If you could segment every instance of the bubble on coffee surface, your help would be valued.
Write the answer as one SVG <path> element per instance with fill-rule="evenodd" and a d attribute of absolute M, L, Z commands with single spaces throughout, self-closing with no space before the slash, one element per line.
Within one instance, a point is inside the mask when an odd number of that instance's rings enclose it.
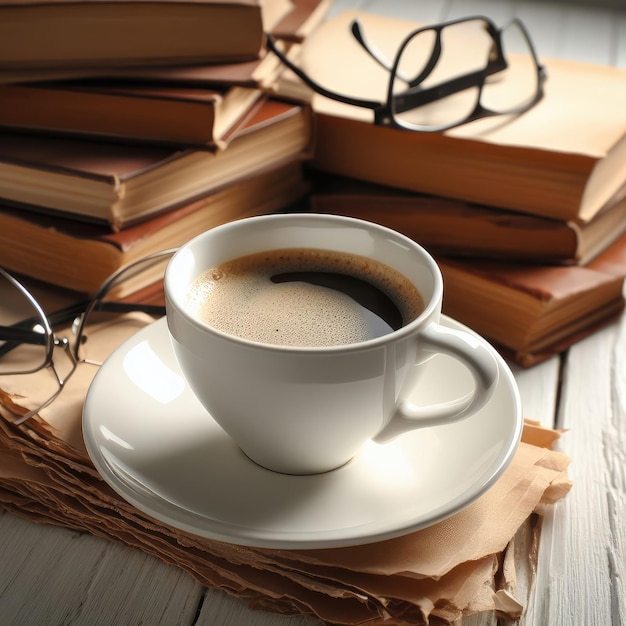
<path fill-rule="evenodd" d="M 189 295 L 188 303 L 193 313 L 203 322 L 223 332 L 257 342 L 281 345 L 316 347 L 356 343 L 387 334 L 418 316 L 423 308 L 421 298 L 415 287 L 401 274 L 385 265 L 364 257 L 348 254 L 310 249 L 289 249 L 261 253 L 239 258 L 207 270 L 198 277 Z M 370 301 L 385 302 L 382 310 L 378 304 L 370 306 Z"/>

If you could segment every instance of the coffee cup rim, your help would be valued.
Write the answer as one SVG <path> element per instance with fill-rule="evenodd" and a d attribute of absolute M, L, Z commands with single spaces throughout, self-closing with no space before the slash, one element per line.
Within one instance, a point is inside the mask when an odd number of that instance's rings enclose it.
<path fill-rule="evenodd" d="M 443 294 L 443 280 L 439 267 L 430 253 L 422 246 L 402 233 L 376 223 L 358 218 L 320 213 L 300 213 L 274 214 L 245 218 L 217 226 L 198 235 L 182 245 L 169 261 L 165 271 L 164 288 L 167 317 L 175 315 L 201 333 L 208 333 L 223 340 L 254 349 L 274 352 L 324 354 L 356 352 L 369 349 L 400 340 L 414 333 L 416 329 L 428 323 L 438 312 Z M 222 331 L 198 320 L 196 316 L 187 311 L 182 301 L 174 295 L 174 291 L 169 287 L 173 282 L 177 264 L 185 252 L 207 237 L 210 232 L 238 227 L 239 223 L 244 221 L 251 224 L 258 222 L 298 220 L 304 218 L 323 219 L 337 224 L 342 223 L 366 227 L 388 235 L 419 253 L 430 270 L 434 281 L 433 292 L 421 313 L 407 324 L 383 336 L 358 342 L 325 346 L 302 346 L 264 343 L 251 340 Z M 336 248 L 326 248 L 332 251 Z"/>

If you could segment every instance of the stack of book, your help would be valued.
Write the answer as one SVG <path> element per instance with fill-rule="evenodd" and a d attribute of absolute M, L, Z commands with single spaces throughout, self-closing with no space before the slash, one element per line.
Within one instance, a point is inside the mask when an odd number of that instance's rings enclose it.
<path fill-rule="evenodd" d="M 340 93 L 384 101 L 389 72 L 366 53 L 350 32 L 351 19 L 360 19 L 367 37 L 383 55 L 392 59 L 402 38 L 418 25 L 360 12 L 346 12 L 324 20 L 331 0 L 165 0 L 149 7 L 139 0 L 4 2 L 0 2 L 0 264 L 14 271 L 80 291 L 92 291 L 118 266 L 154 251 L 179 245 L 199 232 L 231 219 L 284 209 L 300 201 L 311 188 L 310 208 L 369 219 L 405 232 L 434 253 L 446 280 L 444 312 L 482 333 L 518 364 L 531 365 L 559 351 L 614 317 L 624 307 L 623 282 L 626 265 L 626 71 L 557 60 L 543 60 L 547 73 L 544 98 L 526 114 L 480 120 L 443 133 L 419 133 L 374 126 L 371 112 L 314 95 L 263 46 L 263 31 L 271 31 L 280 46 L 319 83 Z"/>
<path fill-rule="evenodd" d="M 499 116 L 473 122 L 443 133 L 419 133 L 373 125 L 372 112 L 312 94 L 294 75 L 284 75 L 280 82 L 280 92 L 312 102 L 316 119 L 316 150 L 311 166 L 314 172 L 311 205 L 315 211 L 339 213 L 372 220 L 406 233 L 434 253 L 445 279 L 444 312 L 480 332 L 520 365 L 528 366 L 558 352 L 617 315 L 624 306 L 623 285 L 626 265 L 626 72 L 615 68 L 543 59 L 547 74 L 544 99 L 521 116 Z M 360 12 L 345 12 L 327 21 L 303 42 L 295 58 L 302 69 L 328 90 L 372 100 L 385 101 L 388 74 L 356 41 L 350 31 L 350 22 L 357 17 L 368 40 L 392 60 L 401 39 L 417 25 Z"/>
<path fill-rule="evenodd" d="M 308 104 L 287 102 L 267 94 L 281 67 L 277 58 L 265 52 L 264 33 L 269 30 L 284 48 L 299 42 L 324 18 L 330 0 L 168 0 L 148 4 L 137 0 L 12 2 L 0 1 L 0 265 L 18 273 L 83 292 L 93 292 L 108 275 L 127 262 L 158 250 L 175 247 L 207 228 L 236 218 L 286 209 L 309 191 L 301 166 L 312 155 L 312 113 Z"/>

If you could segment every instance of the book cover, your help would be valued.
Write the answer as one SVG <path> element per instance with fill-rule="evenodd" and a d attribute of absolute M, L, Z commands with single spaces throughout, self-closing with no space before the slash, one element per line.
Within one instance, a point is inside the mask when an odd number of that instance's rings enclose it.
<path fill-rule="evenodd" d="M 610 273 L 599 266 L 563 266 L 535 265 L 452 258 L 436 256 L 444 278 L 444 313 L 466 324 L 492 342 L 511 360 L 526 368 L 560 352 L 615 318 L 624 308 L 623 288 L 626 271 Z M 611 253 L 623 255 L 626 242 L 622 237 L 610 247 Z"/>
<path fill-rule="evenodd" d="M 271 89 L 285 68 L 278 58 L 263 48 L 259 54 L 259 58 L 249 61 L 235 63 L 184 65 L 169 67 L 147 68 L 132 68 L 120 70 L 110 75 L 117 78 L 152 83 L 197 86 L 235 85 Z M 328 0 L 292 0 L 292 10 L 269 30 L 277 41 L 277 45 L 286 53 L 292 45 L 301 43 L 324 19 L 332 3 Z"/>
<path fill-rule="evenodd" d="M 316 114 L 316 150 L 313 166 L 320 170 L 420 192 L 455 198 L 552 218 L 586 223 L 626 194 L 626 71 L 615 68 L 542 58 L 546 68 L 545 97 L 535 106 L 520 116 L 500 116 L 479 120 L 442 133 L 414 132 L 372 125 L 372 111 L 332 101 L 299 87 L 302 97 L 311 100 Z M 361 12 L 346 11 L 326 21 L 307 38 L 300 47 L 297 63 L 309 76 L 328 89 L 348 95 L 380 101 L 385 101 L 389 72 L 377 64 L 356 41 L 350 31 L 351 20 L 358 18 L 367 37 L 385 57 L 392 60 L 402 38 L 417 25 Z M 285 74 L 279 85 L 279 92 L 293 97 L 298 91 L 298 79 Z M 453 48 L 454 55 L 470 49 L 460 45 Z"/>
<path fill-rule="evenodd" d="M 0 83 L 29 82 L 47 80 L 77 79 L 88 77 L 95 77 L 151 83 L 160 85 L 215 86 L 271 87 L 284 68 L 276 55 L 268 54 L 262 45 L 256 56 L 250 60 L 230 62 L 195 63 L 191 65 L 185 65 L 178 61 L 174 64 L 164 62 L 154 66 L 106 67 L 59 67 L 7 69 L 0 64 Z M 330 7 L 330 0 L 292 0 L 288 7 L 287 13 L 275 16 L 274 20 L 265 20 L 268 29 L 286 51 L 289 45 L 300 42 L 322 21 Z"/>
<path fill-rule="evenodd" d="M 264 29 L 279 22 L 290 10 L 290 0 L 159 0 L 150 3 L 139 0 L 113 0 L 106 2 L 95 0 L 5 0 L 0 5 L 0 71 L 38 70 L 68 68 L 97 68 L 139 66 L 154 66 L 195 63 L 248 61 L 257 57 L 263 45 Z"/>
<path fill-rule="evenodd" d="M 103 81 L 64 81 L 0 85 L 0 128 L 18 131 L 28 131 L 106 140 L 155 143 L 173 146 L 215 149 L 226 145 L 225 136 L 252 108 L 263 95 L 259 89 L 240 87 L 226 87 L 218 88 L 139 84 L 101 80 Z"/>
<path fill-rule="evenodd" d="M 312 172 L 313 191 L 310 197 L 310 205 L 313 211 L 346 215 L 376 222 L 404 233 L 434 253 L 453 256 L 486 257 L 535 263 L 586 264 L 626 232 L 626 197 L 586 224 L 541 217 L 453 199 L 407 191 L 334 175 Z"/>

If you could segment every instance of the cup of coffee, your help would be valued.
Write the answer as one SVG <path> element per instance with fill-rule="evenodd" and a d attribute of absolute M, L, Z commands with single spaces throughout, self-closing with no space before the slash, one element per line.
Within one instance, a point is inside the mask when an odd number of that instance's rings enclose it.
<path fill-rule="evenodd" d="M 213 228 L 189 241 L 170 259 L 165 276 L 167 323 L 180 369 L 200 402 L 250 459 L 269 470 L 293 474 L 310 474 L 331 471 L 350 461 L 368 439 L 381 443 L 410 430 L 444 424 L 470 415 L 485 405 L 497 383 L 498 369 L 492 348 L 474 335 L 440 325 L 443 290 L 442 276 L 433 258 L 414 241 L 390 229 L 366 221 L 331 215 L 300 213 L 246 218 Z M 409 398 L 429 358 L 440 352 L 460 360 L 473 375 L 473 389 L 468 395 L 425 407 Z"/>

